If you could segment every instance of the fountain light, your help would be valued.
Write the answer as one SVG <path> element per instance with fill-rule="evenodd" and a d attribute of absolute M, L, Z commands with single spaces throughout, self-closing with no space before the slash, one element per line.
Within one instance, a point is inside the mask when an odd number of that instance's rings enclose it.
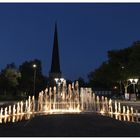
<path fill-rule="evenodd" d="M 100 115 L 101 113 L 102 115 L 106 113 L 101 109 L 100 111 Z"/>

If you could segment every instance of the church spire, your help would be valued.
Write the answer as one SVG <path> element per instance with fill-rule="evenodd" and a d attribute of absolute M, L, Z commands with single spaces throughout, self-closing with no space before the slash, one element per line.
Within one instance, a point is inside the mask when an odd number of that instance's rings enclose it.
<path fill-rule="evenodd" d="M 60 78 L 61 76 L 60 63 L 59 58 L 59 54 L 58 39 L 57 29 L 57 25 L 55 22 L 55 26 L 54 39 L 53 45 L 52 60 L 50 73 L 50 77 L 55 78 Z"/>

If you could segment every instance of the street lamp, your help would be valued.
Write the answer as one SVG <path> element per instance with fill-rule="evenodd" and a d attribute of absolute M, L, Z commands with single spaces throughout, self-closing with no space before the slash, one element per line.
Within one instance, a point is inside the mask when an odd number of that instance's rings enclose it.
<path fill-rule="evenodd" d="M 35 97 L 35 84 L 36 80 L 35 82 L 36 78 L 36 69 L 37 65 L 35 64 L 33 64 L 34 74 L 34 88 L 33 86 L 34 95 Z"/>
<path fill-rule="evenodd" d="M 121 79 L 119 83 L 120 85 L 120 93 L 122 96 L 123 91 L 122 90 L 122 83 Z M 122 64 L 121 69 L 121 70 L 122 75 L 125 68 Z"/>
<path fill-rule="evenodd" d="M 57 85 L 58 89 L 58 95 L 59 97 L 60 89 L 60 85 L 63 83 L 64 79 L 65 78 L 56 78 L 54 79 Z"/>
<path fill-rule="evenodd" d="M 138 81 L 137 77 L 136 79 L 130 79 L 128 80 L 132 83 L 130 84 L 133 84 L 134 93 L 135 95 L 135 85 L 136 85 Z"/>
<path fill-rule="evenodd" d="M 56 81 L 56 84 L 61 85 L 64 80 L 64 78 L 57 78 L 53 79 Z"/>

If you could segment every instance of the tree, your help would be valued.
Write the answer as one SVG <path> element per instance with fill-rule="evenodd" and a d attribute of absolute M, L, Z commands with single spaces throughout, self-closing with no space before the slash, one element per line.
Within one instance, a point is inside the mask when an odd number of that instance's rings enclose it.
<path fill-rule="evenodd" d="M 90 85 L 94 85 L 95 84 L 96 86 L 105 87 L 110 88 L 108 87 L 113 87 L 113 85 L 117 85 L 119 87 L 121 92 L 123 86 L 126 94 L 127 93 L 127 89 L 130 83 L 129 83 L 128 79 L 133 77 L 134 78 L 139 78 L 140 76 L 140 42 L 138 41 L 139 42 L 134 42 L 130 47 L 123 49 L 118 50 L 114 50 L 108 51 L 108 61 L 103 63 L 99 68 L 95 70 L 90 72 L 88 76 Z"/>
<path fill-rule="evenodd" d="M 107 62 L 103 62 L 101 66 L 97 69 L 96 69 L 88 74 L 89 84 L 91 86 L 97 88 L 110 89 L 110 85 L 111 87 L 113 80 L 112 82 L 112 78 L 108 75 L 111 75 L 115 77 L 112 72 L 113 72 L 110 66 Z"/>
<path fill-rule="evenodd" d="M 130 57 L 130 61 L 129 65 L 132 75 L 132 76 L 136 76 L 136 77 L 140 76 L 140 43 L 138 40 L 136 43 L 135 41 L 132 45 L 132 51 Z"/>
<path fill-rule="evenodd" d="M 42 74 L 42 70 L 41 61 L 36 59 L 32 61 L 27 62 L 29 61 L 26 61 L 22 64 L 20 65 L 19 70 L 21 73 L 20 85 L 19 87 L 21 91 L 27 93 L 27 95 L 33 95 L 34 93 L 33 94 L 34 90 L 33 92 L 34 86 L 34 71 L 36 69 L 35 87 L 35 94 L 37 95 L 39 91 L 40 91 L 45 88 L 46 88 L 47 84 L 47 77 L 46 77 Z M 33 68 L 33 64 L 36 64 L 37 67 L 35 69 Z"/>
<path fill-rule="evenodd" d="M 19 84 L 19 78 L 21 77 L 20 73 L 16 67 L 14 63 L 10 64 L 8 64 L 5 69 L 2 70 L 0 76 L 0 86 L 1 92 L 7 94 L 5 95 L 10 94 L 16 94 L 17 88 Z"/>

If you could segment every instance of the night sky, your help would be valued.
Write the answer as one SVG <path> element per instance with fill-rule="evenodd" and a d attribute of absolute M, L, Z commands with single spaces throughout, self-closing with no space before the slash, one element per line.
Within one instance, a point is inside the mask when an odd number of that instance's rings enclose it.
<path fill-rule="evenodd" d="M 51 57 L 53 44 L 54 28 L 55 22 L 57 21 L 58 30 L 59 48 L 61 68 L 62 73 L 64 78 L 68 78 L 74 80 L 80 76 L 87 79 L 87 74 L 91 71 L 100 66 L 102 62 L 107 60 L 107 52 L 108 50 L 124 48 L 128 47 L 135 41 L 140 40 L 140 4 L 94 4 L 96 3 L 88 4 L 77 3 L 71 4 L 55 4 L 57 3 L 50 4 L 46 3 L 46 4 L 7 4 L 9 3 L 3 4 L 1 2 L 0 7 L 0 69 L 4 69 L 7 64 L 14 62 L 18 66 L 27 60 L 28 61 L 32 60 L 36 58 L 42 61 L 43 74 L 47 76 L 51 66 Z"/>

